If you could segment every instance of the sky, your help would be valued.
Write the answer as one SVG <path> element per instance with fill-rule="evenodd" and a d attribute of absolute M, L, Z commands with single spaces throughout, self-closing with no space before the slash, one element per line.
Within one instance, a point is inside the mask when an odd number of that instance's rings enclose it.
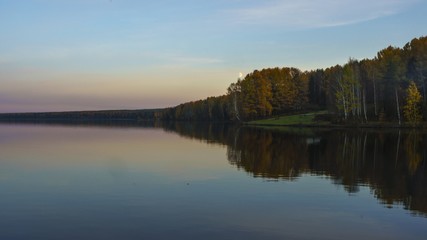
<path fill-rule="evenodd" d="M 427 35 L 427 0 L 212 0 L 159 0 L 153 1 L 137 0 L 0 0 L 0 112 L 22 112 L 160 108 L 174 106 L 184 102 L 225 94 L 228 86 L 237 80 L 240 74 L 246 75 L 254 70 L 272 67 L 296 67 L 302 70 L 312 70 L 346 63 L 350 57 L 358 59 L 373 58 L 378 51 L 388 46 L 402 47 L 413 38 Z"/>

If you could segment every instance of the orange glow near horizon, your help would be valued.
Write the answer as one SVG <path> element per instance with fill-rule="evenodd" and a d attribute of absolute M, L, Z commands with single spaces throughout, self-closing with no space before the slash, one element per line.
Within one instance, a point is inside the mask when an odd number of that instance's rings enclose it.
<path fill-rule="evenodd" d="M 108 74 L 86 73 L 75 74 L 59 72 L 55 74 L 32 71 L 16 75 L 3 83 L 0 93 L 6 101 L 0 101 L 0 112 L 65 111 L 116 109 L 139 109 L 171 107 L 182 103 L 225 94 L 229 84 L 235 80 L 229 75 L 233 75 L 234 71 L 219 72 L 204 70 L 178 70 L 163 73 L 151 71 L 138 71 L 127 73 L 112 73 Z M 31 80 L 26 79 L 31 76 Z"/>

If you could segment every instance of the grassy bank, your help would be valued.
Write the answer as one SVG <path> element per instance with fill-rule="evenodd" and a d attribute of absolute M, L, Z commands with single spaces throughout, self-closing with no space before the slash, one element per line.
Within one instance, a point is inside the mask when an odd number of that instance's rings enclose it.
<path fill-rule="evenodd" d="M 252 121 L 248 122 L 249 125 L 257 125 L 278 126 L 282 126 L 303 125 L 326 125 L 330 124 L 330 122 L 324 121 L 317 121 L 315 120 L 316 116 L 321 114 L 325 114 L 328 112 L 324 111 L 316 111 L 318 112 L 313 112 L 301 114 L 293 115 L 279 116 L 272 118 L 260 120 Z"/>
<path fill-rule="evenodd" d="M 373 121 L 361 123 L 361 122 L 334 123 L 324 120 L 318 120 L 326 118 L 317 115 L 323 115 L 327 114 L 327 111 L 318 111 L 316 112 L 311 112 L 302 114 L 290 115 L 277 116 L 272 118 L 246 122 L 247 125 L 260 126 L 268 126 L 272 127 L 279 126 L 289 126 L 312 127 L 318 127 L 325 128 L 323 127 L 336 128 L 395 128 L 418 129 L 427 129 L 427 122 L 421 122 L 415 125 L 412 125 L 406 122 L 399 124 L 396 122 L 383 122 Z"/>

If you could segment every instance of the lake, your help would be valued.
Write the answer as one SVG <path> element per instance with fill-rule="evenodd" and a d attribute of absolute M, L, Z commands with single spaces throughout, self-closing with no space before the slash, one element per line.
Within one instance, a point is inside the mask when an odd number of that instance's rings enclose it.
<path fill-rule="evenodd" d="M 224 239 L 424 239 L 427 235 L 427 133 L 407 130 L 345 130 L 278 128 L 256 128 L 243 126 L 166 123 L 148 124 L 0 124 L 0 239 Z"/>

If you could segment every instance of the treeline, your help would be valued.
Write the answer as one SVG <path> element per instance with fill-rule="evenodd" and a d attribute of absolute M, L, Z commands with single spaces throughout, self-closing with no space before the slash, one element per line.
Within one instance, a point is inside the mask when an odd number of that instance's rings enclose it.
<path fill-rule="evenodd" d="M 338 114 L 344 119 L 349 119 L 361 121 L 376 120 L 399 121 L 403 121 L 403 115 L 410 116 L 404 110 L 412 98 L 416 97 L 408 94 L 408 90 L 411 85 L 415 86 L 418 93 L 423 98 L 416 101 L 414 108 L 420 110 L 419 114 L 426 117 L 426 96 L 427 60 L 427 37 L 413 39 L 402 48 L 392 47 L 390 46 L 378 52 L 376 57 L 372 59 L 366 59 L 359 61 L 351 59 L 343 66 L 336 66 L 310 72 L 309 97 L 310 103 L 319 105 L 329 109 Z"/>
<path fill-rule="evenodd" d="M 419 114 L 419 120 L 427 118 L 427 94 L 426 90 L 427 72 L 427 37 L 413 39 L 402 48 L 390 46 L 378 52 L 376 58 L 359 60 L 351 59 L 345 64 L 333 66 L 328 68 L 309 71 L 302 71 L 296 68 L 272 68 L 254 71 L 230 85 L 226 95 L 193 102 L 185 103 L 173 108 L 170 108 L 159 114 L 158 118 L 174 120 L 244 121 L 292 112 L 314 109 L 327 109 L 339 120 L 364 122 L 369 121 L 402 121 L 411 114 Z M 422 99 L 409 95 L 408 87 L 412 84 L 415 88 L 415 93 L 420 95 Z"/>
<path fill-rule="evenodd" d="M 175 107 L 164 109 L 163 111 L 156 113 L 156 118 L 162 120 L 173 120 L 196 121 L 210 121 L 221 122 L 228 121 L 232 119 L 229 101 L 229 97 L 226 95 L 216 97 L 210 97 L 206 99 L 181 104 Z"/>
<path fill-rule="evenodd" d="M 309 79 L 307 73 L 295 68 L 274 68 L 272 69 L 264 69 L 260 71 L 256 70 L 252 73 L 248 74 L 244 79 L 239 79 L 236 83 L 232 83 L 229 87 L 226 95 L 215 97 L 210 97 L 206 99 L 182 104 L 175 107 L 166 109 L 158 115 L 158 119 L 169 120 L 176 120 L 217 121 L 242 121 L 270 116 L 274 114 L 280 114 L 295 110 L 302 110 L 307 108 Z"/>
<path fill-rule="evenodd" d="M 93 122 L 112 121 L 132 121 L 134 122 L 144 120 L 155 120 L 158 115 L 164 110 L 162 109 L 149 109 L 147 110 L 113 110 L 91 111 L 79 111 L 57 112 L 24 113 L 8 113 L 0 114 L 0 121 L 5 122 L 9 121 L 14 122 L 56 122 L 60 123 L 62 122 L 89 121 Z"/>

